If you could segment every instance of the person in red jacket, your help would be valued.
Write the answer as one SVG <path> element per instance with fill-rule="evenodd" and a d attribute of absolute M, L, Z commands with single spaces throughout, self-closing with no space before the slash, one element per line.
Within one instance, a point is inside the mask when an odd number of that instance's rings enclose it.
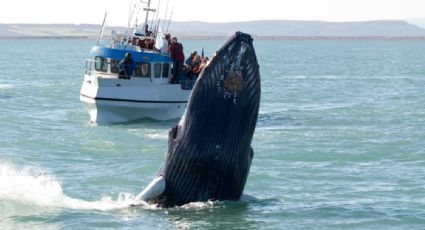
<path fill-rule="evenodd" d="M 171 81 L 171 83 L 173 83 L 177 84 L 178 82 L 178 77 L 181 71 L 184 60 L 184 57 L 183 48 L 182 44 L 178 42 L 176 37 L 173 37 L 171 41 L 171 44 L 169 48 L 170 55 L 173 60 L 173 75 Z"/>

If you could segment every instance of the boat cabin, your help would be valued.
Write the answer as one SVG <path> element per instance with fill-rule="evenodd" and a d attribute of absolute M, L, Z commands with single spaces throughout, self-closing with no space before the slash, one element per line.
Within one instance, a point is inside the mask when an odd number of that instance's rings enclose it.
<path fill-rule="evenodd" d="M 171 73 L 172 60 L 169 56 L 156 53 L 149 51 L 121 50 L 106 47 L 94 46 L 90 53 L 90 58 L 86 60 L 86 73 L 90 75 L 93 74 L 97 74 L 111 78 L 118 77 L 118 63 L 122 60 L 126 53 L 131 53 L 132 57 L 136 64 L 136 69 L 133 78 L 143 78 L 150 79 L 151 81 L 167 83 Z"/>
<path fill-rule="evenodd" d="M 136 64 L 136 69 L 133 76 L 130 78 L 135 79 L 145 79 L 152 83 L 161 84 L 170 84 L 169 82 L 171 77 L 172 59 L 166 54 L 151 50 L 142 50 L 134 48 L 130 43 L 128 49 L 119 49 L 101 46 L 94 46 L 90 53 L 90 58 L 86 60 L 85 70 L 85 74 L 90 75 L 97 75 L 103 78 L 118 78 L 119 67 L 118 66 L 119 62 L 123 59 L 126 53 L 131 53 L 133 59 Z M 185 79 L 180 77 L 179 82 L 183 90 L 191 90 L 195 81 Z"/>

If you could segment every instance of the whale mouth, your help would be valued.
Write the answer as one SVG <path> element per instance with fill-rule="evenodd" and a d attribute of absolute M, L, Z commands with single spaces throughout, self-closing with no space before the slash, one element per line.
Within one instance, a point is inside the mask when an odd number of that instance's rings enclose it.
<path fill-rule="evenodd" d="M 230 100 L 236 105 L 239 97 L 244 89 L 252 90 L 252 86 L 258 83 L 259 86 L 259 80 L 249 78 L 259 78 L 258 68 L 259 68 L 253 44 L 253 40 L 250 35 L 238 32 L 232 37 L 216 52 L 211 60 L 201 73 L 196 84 L 202 84 L 197 88 L 206 87 L 204 88 L 215 87 L 224 99 Z M 204 89 L 208 91 L 214 89 Z M 253 79 L 255 83 L 251 83 Z"/>

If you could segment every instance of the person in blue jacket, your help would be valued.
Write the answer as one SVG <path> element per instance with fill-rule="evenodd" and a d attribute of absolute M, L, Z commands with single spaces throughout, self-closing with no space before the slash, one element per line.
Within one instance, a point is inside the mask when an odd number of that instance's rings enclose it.
<path fill-rule="evenodd" d="M 136 65 L 130 53 L 126 53 L 125 58 L 119 62 L 119 78 L 122 79 L 130 79 L 136 69 Z"/>

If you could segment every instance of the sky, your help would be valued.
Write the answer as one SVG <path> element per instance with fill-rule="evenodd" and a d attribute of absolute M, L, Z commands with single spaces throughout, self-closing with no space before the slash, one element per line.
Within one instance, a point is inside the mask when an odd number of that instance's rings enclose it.
<path fill-rule="evenodd" d="M 164 19 L 166 10 L 165 4 L 169 1 L 167 19 L 173 10 L 172 20 L 179 21 L 231 22 L 236 21 L 264 20 L 269 19 L 340 21 L 354 21 L 425 18 L 425 0 L 256 0 L 176 0 L 161 0 L 160 15 Z M 130 5 L 137 0 L 73 0 L 69 1 L 59 0 L 0 0 L 0 23 L 46 23 L 50 24 L 65 23 L 80 24 L 84 23 L 93 24 L 101 24 L 106 10 L 108 12 L 108 25 L 127 26 Z M 156 7 L 159 0 L 152 0 L 152 5 Z"/>

